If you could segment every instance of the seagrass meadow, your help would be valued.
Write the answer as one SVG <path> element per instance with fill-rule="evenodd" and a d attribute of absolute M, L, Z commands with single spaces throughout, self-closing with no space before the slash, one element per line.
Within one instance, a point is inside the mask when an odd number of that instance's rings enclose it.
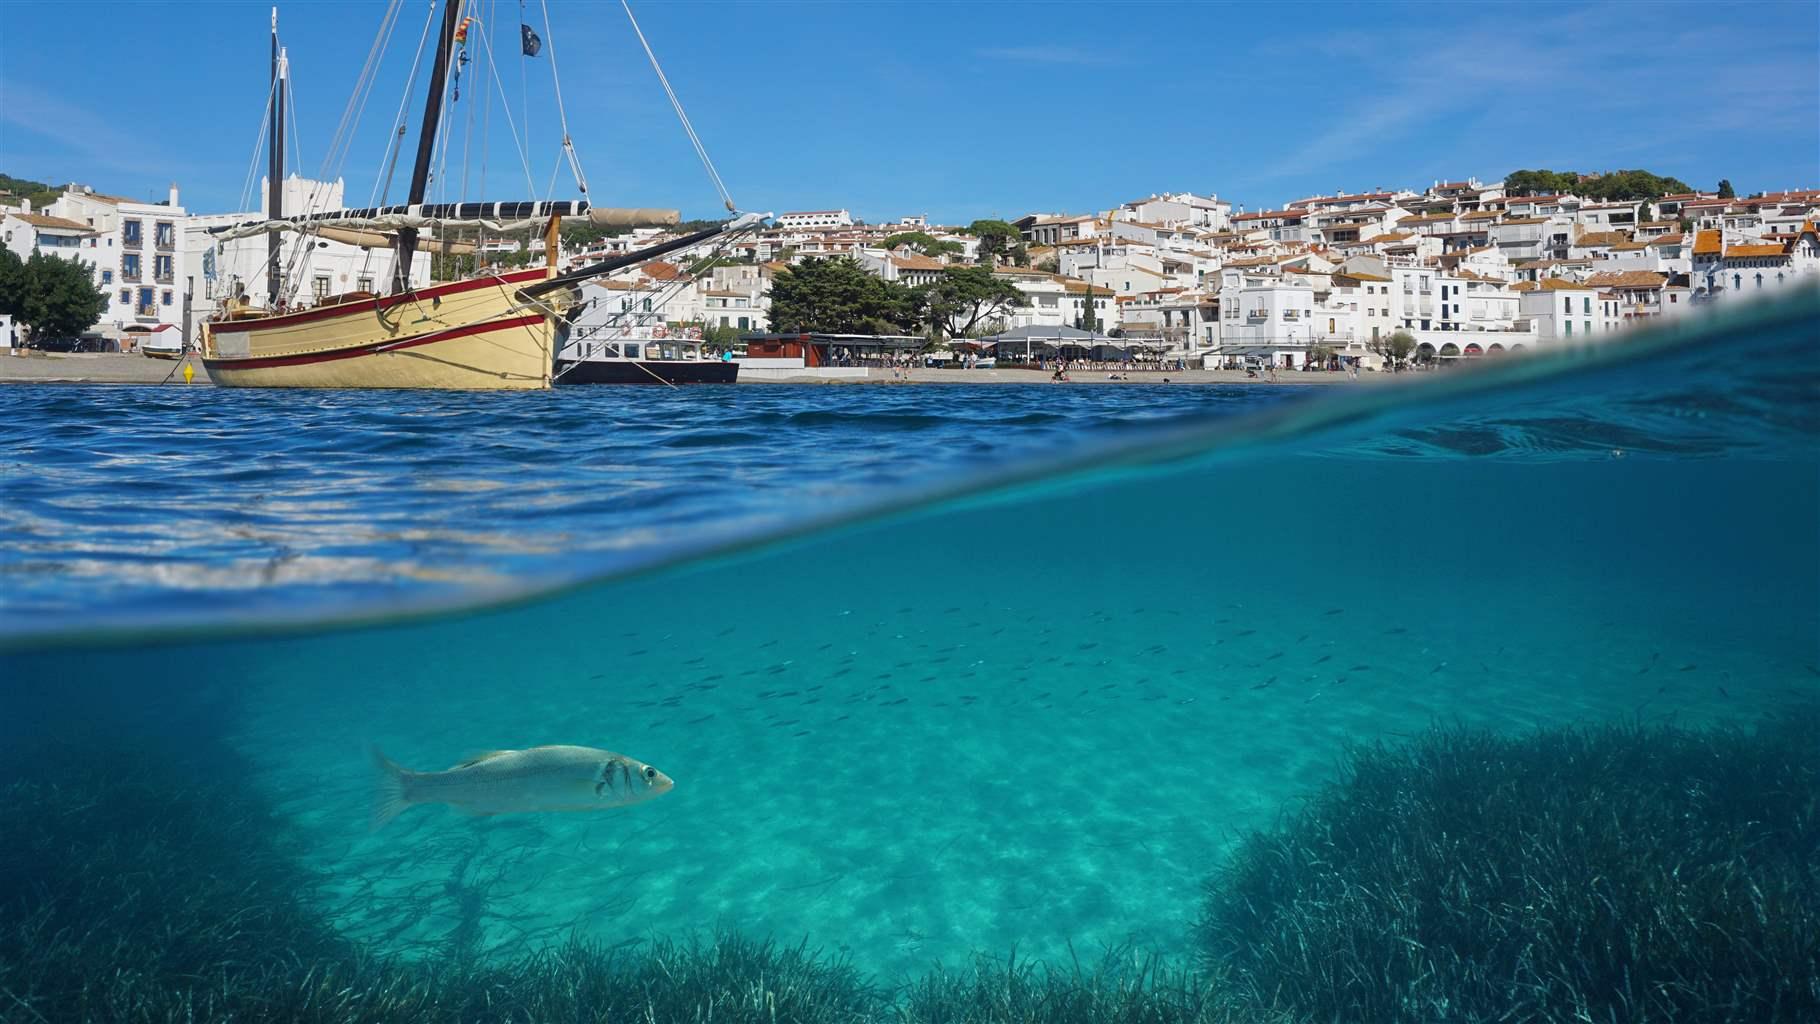
<path fill-rule="evenodd" d="M 285 401 L 221 389 L 223 406 L 147 395 L 180 440 L 125 435 L 106 417 L 71 425 L 53 452 L 4 415 L 15 531 L 0 541 L 9 607 L 0 655 L 0 1022 L 818 1022 L 1325 1024 L 1336 1021 L 1813 1024 L 1820 1012 L 1820 350 L 1811 344 L 1820 298 L 1807 293 L 1606 346 L 1398 387 L 1262 400 L 1109 387 L 1033 409 L 1031 389 L 729 389 L 693 408 L 683 395 L 550 395 Z M 662 770 L 675 788 L 627 807 L 471 816 L 434 802 L 374 827 L 375 749 L 418 772 L 548 743 L 602 747 Z M 582 407 L 614 412 L 644 443 L 603 438 L 574 469 L 571 434 L 539 432 Z M 70 415 L 119 398 L 10 395 L 36 414 Z M 235 463 L 237 416 L 277 450 Z M 963 422 L 986 423 L 994 458 L 964 446 Z"/>

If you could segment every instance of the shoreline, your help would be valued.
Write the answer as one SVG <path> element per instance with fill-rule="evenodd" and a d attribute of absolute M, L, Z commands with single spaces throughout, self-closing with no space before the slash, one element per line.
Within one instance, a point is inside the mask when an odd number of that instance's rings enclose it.
<path fill-rule="evenodd" d="M 197 372 L 189 385 L 183 384 L 181 360 L 156 359 L 137 354 L 105 353 L 35 354 L 28 356 L 0 355 L 0 384 L 88 384 L 215 386 L 197 360 L 190 360 Z M 1302 385 L 1363 385 L 1398 380 L 1403 374 L 1363 373 L 1355 380 L 1342 372 L 1279 371 L 1275 385 L 1265 379 L 1247 377 L 1243 371 L 1190 369 L 1178 371 L 1138 370 L 1120 373 L 1121 380 L 1108 379 L 1110 371 L 1071 371 L 1070 385 L 1101 385 L 1184 384 L 1249 384 L 1263 386 Z M 959 369 L 914 367 L 904 371 L 869 367 L 864 377 L 827 378 L 811 375 L 766 379 L 743 379 L 738 383 L 752 385 L 807 384 L 840 385 L 869 384 L 1052 384 L 1050 371 L 1019 369 Z"/>

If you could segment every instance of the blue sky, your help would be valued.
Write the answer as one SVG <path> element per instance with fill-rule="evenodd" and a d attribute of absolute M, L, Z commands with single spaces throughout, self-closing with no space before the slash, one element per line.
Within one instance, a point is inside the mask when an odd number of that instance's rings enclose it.
<path fill-rule="evenodd" d="M 1165 189 L 1213 192 L 1253 210 L 1336 188 L 1424 187 L 1436 179 L 1496 178 L 1517 167 L 1589 170 L 1641 166 L 1708 189 L 1727 176 L 1740 191 L 1820 186 L 1820 5 L 1813 3 L 1426 4 L 844 3 L 643 3 L 633 7 L 734 198 L 743 208 L 776 211 L 846 207 L 869 221 L 923 212 L 944 223 L 1044 210 L 1085 212 Z M 0 48 L 0 171 L 43 181 L 81 180 L 106 193 L 159 196 L 176 180 L 191 211 L 226 211 L 239 206 L 266 96 L 268 3 L 69 3 L 8 4 Z M 597 204 L 678 207 L 688 216 L 712 216 L 718 202 L 617 3 L 527 0 L 527 19 L 555 50 L 572 134 Z M 511 114 L 530 143 L 521 160 L 477 37 L 457 111 L 443 187 L 479 200 L 574 195 L 550 83 L 550 53 L 521 62 L 515 0 L 477 2 Z M 385 3 L 282 3 L 280 28 L 296 78 L 297 137 L 306 174 L 319 171 L 385 13 Z M 428 3 L 407 2 L 342 167 L 351 201 L 372 194 Z"/>

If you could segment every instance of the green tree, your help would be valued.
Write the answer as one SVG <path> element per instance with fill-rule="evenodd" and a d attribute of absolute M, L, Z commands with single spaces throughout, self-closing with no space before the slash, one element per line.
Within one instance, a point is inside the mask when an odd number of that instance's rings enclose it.
<path fill-rule="evenodd" d="M 898 333 L 913 330 L 920 321 L 919 297 L 907 287 L 875 277 L 849 256 L 812 258 L 778 272 L 772 282 L 770 319 L 774 330 L 866 334 Z"/>
<path fill-rule="evenodd" d="M 989 266 L 961 266 L 946 267 L 941 278 L 920 288 L 922 312 L 939 337 L 965 337 L 988 320 L 1024 303 L 1023 293 L 1009 282 L 995 276 Z"/>
<path fill-rule="evenodd" d="M 995 265 L 1001 256 L 1020 266 L 1028 264 L 1027 250 L 1022 240 L 1021 232 L 1013 225 L 1003 220 L 982 219 L 973 221 L 965 232 L 979 239 L 979 262 L 984 265 Z"/>
<path fill-rule="evenodd" d="M 26 263 L 9 248 L 0 247 L 0 315 L 17 319 L 22 315 L 27 288 Z"/>
<path fill-rule="evenodd" d="M 1505 177 L 1506 190 L 1510 196 L 1528 196 L 1570 193 L 1597 200 L 1610 202 L 1657 198 L 1665 194 L 1690 192 L 1691 188 L 1681 180 L 1639 169 L 1620 170 L 1584 179 L 1576 172 L 1538 169 L 1513 171 Z"/>
<path fill-rule="evenodd" d="M 911 231 L 895 234 L 884 239 L 882 246 L 891 251 L 902 245 L 909 245 L 913 250 L 931 257 L 961 252 L 964 247 L 959 243 L 937 239 L 923 231 Z"/>
<path fill-rule="evenodd" d="M 96 324 L 107 307 L 107 297 L 94 284 L 90 267 L 79 262 L 36 252 L 24 263 L 23 286 L 14 317 L 29 330 L 33 344 L 39 345 L 48 340 L 75 337 Z"/>
<path fill-rule="evenodd" d="M 1416 342 L 1413 336 L 1406 331 L 1399 330 L 1370 342 L 1368 346 L 1370 350 L 1386 359 L 1393 371 L 1400 368 L 1409 358 L 1416 348 Z"/>
<path fill-rule="evenodd" d="M 1081 320 L 1081 329 L 1091 332 L 1098 331 L 1098 321 L 1094 307 L 1094 289 L 1089 283 L 1083 303 L 1083 316 Z"/>
<path fill-rule="evenodd" d="M 1734 188 L 1729 179 L 1721 179 L 1718 184 L 1717 191 L 1718 198 L 1727 199 L 1733 199 L 1737 197 Z"/>

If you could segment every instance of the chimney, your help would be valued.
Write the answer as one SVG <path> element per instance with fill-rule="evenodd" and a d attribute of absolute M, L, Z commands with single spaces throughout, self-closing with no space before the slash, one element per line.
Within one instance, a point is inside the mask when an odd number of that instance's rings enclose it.
<path fill-rule="evenodd" d="M 174 181 L 170 186 L 168 194 L 168 205 L 174 208 L 179 206 L 179 190 L 177 185 Z"/>

